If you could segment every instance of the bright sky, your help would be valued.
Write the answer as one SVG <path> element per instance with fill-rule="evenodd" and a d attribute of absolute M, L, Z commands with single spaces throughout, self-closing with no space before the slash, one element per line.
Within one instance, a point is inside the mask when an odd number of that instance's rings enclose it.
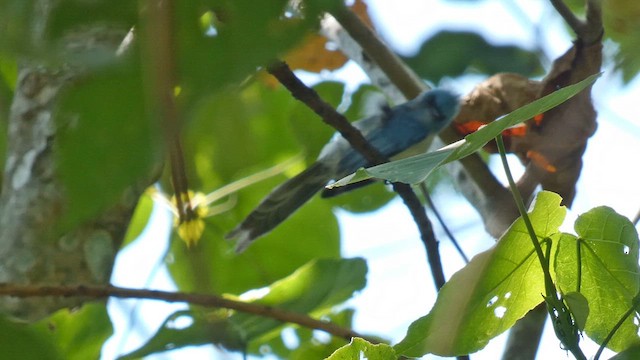
<path fill-rule="evenodd" d="M 346 257 L 366 257 L 369 266 L 368 287 L 350 303 L 358 309 L 355 320 L 355 330 L 365 333 L 379 334 L 396 342 L 402 339 L 411 321 L 427 313 L 435 300 L 435 291 L 415 225 L 400 201 L 396 200 L 382 209 L 371 214 L 357 215 L 337 210 L 343 238 L 343 252 Z M 536 41 L 544 45 L 544 49 L 551 58 L 558 56 L 571 45 L 571 37 L 565 33 L 563 21 L 540 1 L 503 1 L 369 0 L 371 15 L 382 35 L 399 53 L 408 54 L 416 51 L 422 41 L 442 28 L 479 31 L 491 41 L 498 43 L 529 44 L 532 48 Z M 600 115 L 598 131 L 589 143 L 574 209 L 577 215 L 599 205 L 608 205 L 632 219 L 639 209 L 640 189 L 636 184 L 638 177 L 637 167 L 623 162 L 631 154 L 640 154 L 640 121 L 637 110 L 637 100 L 640 96 L 640 79 L 623 89 L 618 75 L 611 75 L 611 69 L 605 69 L 605 74 L 594 88 L 595 103 Z M 153 223 L 158 228 L 149 232 L 147 237 L 133 244 L 118 257 L 113 278 L 115 285 L 173 290 L 173 285 L 162 269 L 150 284 L 145 284 L 151 270 L 164 251 L 157 242 L 165 238 L 170 220 L 166 212 L 156 211 Z M 494 241 L 484 233 L 476 211 L 456 194 L 454 188 L 444 185 L 434 197 L 436 204 L 468 255 L 473 255 L 491 246 Z M 117 332 L 104 349 L 103 358 L 108 359 L 139 346 L 145 340 L 136 332 L 129 334 L 123 348 L 118 351 L 128 309 L 134 301 L 114 300 L 109 306 Z M 147 331 L 143 336 L 151 335 L 167 315 L 184 306 L 147 301 L 137 309 Z M 440 251 L 448 278 L 464 264 L 436 224 L 437 236 L 441 240 Z M 567 359 L 548 323 L 538 359 Z M 472 355 L 472 359 L 497 359 L 501 355 L 505 336 L 500 336 L 479 353 Z M 211 358 L 210 346 L 179 351 L 179 358 Z M 476 76 L 445 84 L 464 94 L 481 79 Z M 352 66 L 336 75 L 354 84 L 364 80 L 363 74 Z M 241 359 L 237 354 L 219 355 L 218 359 Z M 584 346 L 588 357 L 595 353 L 595 346 Z M 149 359 L 177 359 L 167 353 Z M 424 359 L 435 359 L 439 357 L 428 356 Z M 496 167 L 498 175 L 503 173 Z"/>

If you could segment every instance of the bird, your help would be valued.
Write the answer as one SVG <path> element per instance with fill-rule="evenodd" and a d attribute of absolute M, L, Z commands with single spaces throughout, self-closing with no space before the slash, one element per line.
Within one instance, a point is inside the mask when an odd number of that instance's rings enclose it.
<path fill-rule="evenodd" d="M 347 140 L 336 132 L 322 149 L 315 162 L 302 172 L 281 184 L 271 191 L 245 219 L 224 237 L 229 240 L 236 239 L 236 252 L 242 252 L 256 239 L 268 233 L 285 220 L 331 181 L 340 179 L 354 172 L 360 168 L 372 165 L 359 152 L 352 148 Z M 360 131 L 367 141 L 383 155 L 387 157 L 392 157 L 420 142 L 430 135 L 434 135 L 450 124 L 459 111 L 459 96 L 447 89 L 432 89 L 424 92 L 413 99 L 394 107 L 387 107 L 378 114 L 353 122 L 352 125 Z"/>

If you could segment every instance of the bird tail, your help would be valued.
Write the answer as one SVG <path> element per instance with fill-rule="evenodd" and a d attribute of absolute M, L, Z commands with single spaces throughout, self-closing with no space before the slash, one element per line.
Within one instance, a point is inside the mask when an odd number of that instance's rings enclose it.
<path fill-rule="evenodd" d="M 304 171 L 275 188 L 240 224 L 226 235 L 225 238 L 230 239 L 237 238 L 236 251 L 241 252 L 249 246 L 252 241 L 270 231 L 292 214 L 315 194 L 324 187 L 331 178 L 331 171 L 323 164 L 316 162 Z"/>

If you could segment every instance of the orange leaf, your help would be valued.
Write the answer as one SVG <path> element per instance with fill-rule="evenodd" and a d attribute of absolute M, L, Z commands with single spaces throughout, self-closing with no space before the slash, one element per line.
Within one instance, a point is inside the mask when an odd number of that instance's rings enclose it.
<path fill-rule="evenodd" d="M 291 69 L 300 69 L 312 72 L 319 72 L 323 70 L 334 70 L 340 68 L 346 63 L 347 59 L 342 53 L 336 50 L 331 50 L 327 49 L 327 39 L 317 34 L 311 34 L 306 36 L 302 43 L 284 56 L 284 59 Z"/>

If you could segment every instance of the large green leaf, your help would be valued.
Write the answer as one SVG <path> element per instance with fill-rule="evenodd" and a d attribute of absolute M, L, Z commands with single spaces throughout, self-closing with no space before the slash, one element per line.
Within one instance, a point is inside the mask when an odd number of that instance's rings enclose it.
<path fill-rule="evenodd" d="M 522 218 L 518 218 L 511 226 L 494 247 L 474 257 L 468 265 L 454 275 L 439 292 L 435 305 L 429 314 L 417 320 L 411 325 L 405 338 L 395 346 L 396 352 L 407 356 L 421 356 L 427 353 L 432 353 L 443 356 L 452 356 L 468 354 L 480 350 L 493 338 L 508 329 L 519 319 L 543 300 L 542 296 L 545 292 L 543 272 Z M 548 192 L 540 192 L 537 197 L 530 218 L 539 241 L 555 234 L 564 220 L 566 209 L 560 205 L 561 198 L 556 194 Z"/>
<path fill-rule="evenodd" d="M 354 259 L 329 259 L 312 261 L 285 278 L 273 283 L 268 289 L 268 293 L 250 302 L 303 314 L 307 313 L 319 316 L 328 312 L 332 306 L 342 303 L 351 297 L 354 292 L 364 288 L 366 281 L 366 264 L 364 260 L 358 258 Z M 125 359 L 140 357 L 153 353 L 188 346 L 214 343 L 231 350 L 239 350 L 252 341 L 282 326 L 281 322 L 253 314 L 237 312 L 228 314 L 222 311 L 207 312 L 193 310 L 191 311 L 180 311 L 170 316 L 152 338 L 139 349 L 123 357 Z M 180 327 L 175 321 L 181 318 L 190 324 Z"/>
<path fill-rule="evenodd" d="M 78 31 L 79 28 L 91 26 L 97 23 L 105 24 L 122 29 L 130 29 L 135 25 L 138 18 L 138 6 L 137 2 L 129 0 L 95 0 L 91 1 L 73 0 L 67 0 L 54 3 L 51 11 L 50 17 L 47 23 L 48 27 L 47 35 L 51 37 L 60 37 L 74 31 Z"/>
<path fill-rule="evenodd" d="M 0 316 L 0 357 L 7 359 L 36 360 L 44 359 L 51 360 L 61 360 L 65 358 L 53 339 L 40 331 L 24 323 L 15 323 L 6 318 Z"/>
<path fill-rule="evenodd" d="M 640 358 L 640 344 L 637 344 L 632 346 L 625 350 L 619 353 L 615 356 L 609 359 L 610 360 L 636 360 Z"/>
<path fill-rule="evenodd" d="M 462 75 L 467 71 L 478 72 L 491 75 L 502 72 L 517 73 L 529 77 L 542 74 L 542 67 L 537 54 L 514 45 L 497 45 L 489 43 L 478 33 L 463 31 L 459 32 L 451 31 L 440 31 L 421 45 L 419 52 L 415 55 L 405 59 L 408 65 L 412 67 L 421 77 L 437 83 L 445 76 L 454 77 Z M 460 54 L 473 54 L 473 56 L 460 56 Z"/>
<path fill-rule="evenodd" d="M 159 137 L 145 114 L 141 78 L 138 71 L 131 67 L 117 67 L 89 76 L 81 82 L 66 91 L 63 95 L 56 118 L 58 122 L 57 159 L 59 166 L 59 174 L 68 196 L 66 225 L 70 226 L 90 218 L 121 199 L 125 189 L 144 180 L 151 182 L 151 170 L 159 158 L 157 142 Z"/>
<path fill-rule="evenodd" d="M 263 1 L 243 0 L 218 0 L 214 1 L 182 1 L 176 3 L 177 25 L 176 35 L 178 62 L 183 95 L 190 105 L 202 95 L 222 89 L 229 84 L 242 82 L 259 68 L 280 57 L 305 37 L 317 23 L 321 9 L 314 7 L 308 7 L 304 18 L 292 19 L 284 15 L 290 1 L 286 0 Z M 212 11 L 205 17 L 215 19 L 210 22 L 211 28 L 202 28 L 202 18 L 208 8 Z"/>
<path fill-rule="evenodd" d="M 149 224 L 149 222 L 154 206 L 153 200 L 147 191 L 139 199 L 130 222 L 129 223 L 123 242 L 121 246 L 122 248 L 128 245 L 139 237 Z"/>
<path fill-rule="evenodd" d="M 317 314 L 327 310 L 333 306 L 349 299 L 355 291 L 361 290 L 365 286 L 367 269 L 365 261 L 359 258 L 352 259 L 330 259 L 313 261 L 305 265 L 286 278 L 276 282 L 270 286 L 268 294 L 255 301 L 257 303 L 281 308 L 292 312 L 301 313 Z M 259 317 L 246 313 L 237 313 L 230 319 L 242 333 L 243 337 L 250 340 L 277 327 L 280 323 L 274 320 Z"/>
<path fill-rule="evenodd" d="M 397 355 L 392 347 L 386 344 L 372 344 L 361 338 L 353 338 L 351 343 L 335 351 L 327 360 L 359 360 L 365 358 L 369 360 L 392 360 L 397 359 Z"/>
<path fill-rule="evenodd" d="M 342 179 L 333 185 L 340 186 L 370 178 L 378 178 L 396 182 L 402 182 L 411 184 L 422 182 L 439 166 L 465 157 L 479 150 L 487 143 L 492 140 L 504 130 L 544 112 L 564 102 L 589 86 L 601 75 L 595 74 L 577 83 L 558 90 L 518 109 L 468 135 L 462 140 L 436 151 L 371 167 Z"/>
<path fill-rule="evenodd" d="M 258 338 L 249 345 L 248 353 L 258 356 L 268 354 L 284 359 L 295 360 L 320 359 L 324 359 L 328 357 L 337 349 L 347 344 L 346 339 L 335 337 L 331 337 L 329 341 L 324 337 L 318 336 L 318 332 L 312 329 L 298 326 L 293 326 L 286 329 L 278 328 Z M 352 328 L 353 309 L 345 309 L 337 312 L 323 313 L 322 318 L 335 324 L 347 328 Z M 300 344 L 296 347 L 292 348 L 291 343 L 286 344 L 284 340 L 285 336 L 290 340 L 296 340 Z M 285 330 L 289 332 L 285 335 Z"/>
<path fill-rule="evenodd" d="M 112 335 L 113 331 L 111 322 L 107 312 L 105 302 L 84 304 L 79 310 L 72 310 L 64 309 L 60 310 L 51 316 L 38 322 L 33 326 L 45 336 L 53 340 L 64 359 L 71 360 L 99 359 L 103 343 Z"/>
<path fill-rule="evenodd" d="M 631 306 L 640 288 L 640 270 L 638 264 L 638 236 L 634 226 L 629 220 L 607 207 L 597 207 L 580 216 L 574 225 L 578 236 L 563 236 L 559 243 L 555 263 L 555 270 L 558 287 L 564 292 L 580 292 L 588 300 L 589 312 L 585 329 L 586 334 L 596 342 L 601 343 L 621 317 Z M 635 317 L 631 315 L 618 330 L 607 346 L 615 351 L 621 351 L 632 345 L 639 343 L 638 334 L 639 326 Z"/>
<path fill-rule="evenodd" d="M 199 244 L 189 250 L 182 241 L 172 241 L 169 268 L 172 276 L 181 290 L 217 293 L 241 293 L 250 289 L 265 286 L 285 276 L 314 258 L 339 257 L 339 233 L 336 219 L 331 210 L 331 204 L 318 198 L 313 199 L 273 231 L 256 241 L 243 254 L 235 254 L 233 250 L 234 244 L 223 240 L 224 234 L 236 225 L 276 186 L 302 169 L 298 167 L 289 169 L 285 174 L 270 178 L 237 192 L 235 205 L 225 213 L 206 219 L 206 230 Z M 231 91 L 207 97 L 193 114 L 186 130 L 185 153 L 193 154 L 194 160 L 188 168 L 190 185 L 204 192 L 210 192 L 227 184 L 259 172 L 302 153 L 296 132 L 291 125 L 291 117 L 297 102 L 284 88 L 270 89 L 256 81 L 238 92 Z M 314 114 L 308 114 L 314 118 L 303 119 L 310 128 L 328 129 Z M 328 140 L 331 131 L 324 140 Z"/>

